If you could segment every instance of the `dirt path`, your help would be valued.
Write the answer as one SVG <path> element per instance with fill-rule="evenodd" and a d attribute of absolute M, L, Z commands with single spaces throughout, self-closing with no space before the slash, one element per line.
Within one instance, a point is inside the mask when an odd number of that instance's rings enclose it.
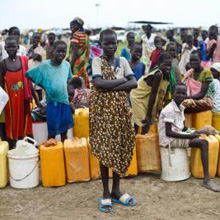
<path fill-rule="evenodd" d="M 119 205 L 114 205 L 115 211 L 113 214 L 105 214 L 98 211 L 98 199 L 101 195 L 101 182 L 100 180 L 83 183 L 67 184 L 66 186 L 57 188 L 46 188 L 40 187 L 29 190 L 16 190 L 9 187 L 0 190 L 0 220 L 20 219 L 43 220 L 48 219 L 59 220 L 63 219 L 84 220 L 97 219 L 102 220 L 107 219 L 111 219 L 158 220 L 166 220 L 170 219 L 179 220 L 185 219 L 190 220 L 200 220 L 204 219 L 213 220 L 220 220 L 220 193 L 215 193 L 205 189 L 201 186 L 202 181 L 197 179 L 191 178 L 187 181 L 175 183 L 167 183 L 161 180 L 158 176 L 148 174 L 122 180 L 122 187 L 125 192 L 131 192 L 134 196 L 138 203 L 136 207 L 128 209 Z M 216 178 L 215 182 L 220 184 L 220 178 Z"/>

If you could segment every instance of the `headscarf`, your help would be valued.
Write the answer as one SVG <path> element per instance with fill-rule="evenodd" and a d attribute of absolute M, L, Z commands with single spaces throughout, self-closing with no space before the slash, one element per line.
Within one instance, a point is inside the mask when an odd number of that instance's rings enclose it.
<path fill-rule="evenodd" d="M 72 24 L 79 24 L 77 25 L 81 26 L 79 30 L 80 31 L 84 31 L 83 27 L 84 23 L 84 22 L 81 18 L 77 17 L 76 17 L 69 23 Z"/>

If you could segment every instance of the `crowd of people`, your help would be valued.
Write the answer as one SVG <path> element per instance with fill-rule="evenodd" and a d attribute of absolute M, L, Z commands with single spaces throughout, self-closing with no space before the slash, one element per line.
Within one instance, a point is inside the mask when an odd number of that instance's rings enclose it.
<path fill-rule="evenodd" d="M 48 129 L 48 139 L 61 135 L 61 141 L 67 140 L 67 131 L 74 126 L 73 115 L 76 108 L 89 108 L 90 132 L 90 142 L 93 154 L 99 159 L 103 185 L 103 197 L 100 201 L 100 210 L 104 212 L 113 212 L 113 202 L 129 206 L 137 205 L 135 200 L 130 194 L 122 194 L 120 188 L 120 176 L 124 176 L 132 159 L 135 142 L 135 134 L 141 129 L 143 135 L 148 133 L 151 125 L 158 125 L 160 143 L 160 147 L 177 147 L 181 148 L 196 147 L 201 149 L 201 156 L 205 177 L 203 186 L 219 193 L 220 188 L 210 179 L 208 169 L 208 142 L 199 138 L 202 133 L 209 134 L 206 130 L 196 131 L 185 126 L 185 113 L 196 113 L 209 110 L 220 113 L 220 39 L 217 26 L 211 26 L 208 31 L 195 28 L 191 34 L 182 29 L 180 41 L 178 41 L 173 30 L 168 30 L 165 36 L 153 33 L 153 28 L 150 24 L 142 26 L 144 33 L 140 41 L 136 40 L 135 32 L 127 32 L 127 46 L 122 49 L 120 58 L 115 56 L 117 48 L 117 34 L 111 29 L 101 30 L 99 42 L 90 42 L 88 33 L 83 27 L 84 23 L 81 18 L 76 17 L 70 23 L 71 34 L 70 45 L 61 40 L 57 40 L 54 33 L 49 33 L 46 45 L 42 45 L 40 33 L 34 32 L 27 48 L 20 44 L 20 29 L 12 26 L 7 32 L 7 37 L 0 43 L 0 85 L 8 95 L 9 100 L 0 116 L 0 135 L 3 140 L 7 140 L 12 148 L 17 140 L 27 135 L 33 136 L 32 123 L 36 118 L 32 113 L 31 104 L 33 100 L 39 110 L 46 109 L 46 118 Z M 111 192 L 108 183 L 109 177 L 107 172 L 110 167 L 113 171 L 113 184 Z"/>

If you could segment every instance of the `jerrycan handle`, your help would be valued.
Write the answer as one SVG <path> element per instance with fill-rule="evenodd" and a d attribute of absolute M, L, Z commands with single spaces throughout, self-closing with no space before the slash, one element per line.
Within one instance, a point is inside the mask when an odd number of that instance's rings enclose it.
<path fill-rule="evenodd" d="M 29 142 L 27 141 L 31 142 L 34 146 L 37 146 L 37 142 L 33 139 L 29 137 L 26 136 L 23 140 L 24 141 Z"/>

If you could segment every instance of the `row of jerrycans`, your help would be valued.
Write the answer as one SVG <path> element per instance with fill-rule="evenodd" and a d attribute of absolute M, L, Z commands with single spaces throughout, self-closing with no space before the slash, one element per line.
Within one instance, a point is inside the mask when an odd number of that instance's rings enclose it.
<path fill-rule="evenodd" d="M 41 165 L 42 179 L 42 183 L 44 187 L 51 186 L 61 186 L 68 182 L 80 182 L 87 181 L 91 179 L 97 179 L 101 177 L 99 165 L 99 161 L 91 152 L 91 147 L 89 143 L 89 139 L 83 138 L 74 137 L 72 140 L 68 139 L 64 141 L 64 147 L 61 142 L 58 142 L 57 146 L 46 147 L 42 146 L 40 148 Z M 150 132 L 150 134 L 146 135 L 136 135 L 136 146 L 134 147 L 133 158 L 131 162 L 130 166 L 125 176 L 135 176 L 139 172 L 160 171 L 160 160 L 158 140 L 158 134 Z M 112 177 L 112 170 L 109 170 L 109 176 Z"/>
<path fill-rule="evenodd" d="M 42 182 L 43 186 L 47 187 L 54 186 L 60 186 L 65 185 L 66 181 L 70 182 L 74 182 L 87 181 L 90 179 L 89 164 L 88 150 L 87 146 L 87 142 L 85 138 L 75 138 L 71 140 L 68 139 L 64 141 L 64 147 L 61 141 L 55 146 L 46 147 L 40 146 L 41 169 L 42 177 Z"/>
<path fill-rule="evenodd" d="M 89 140 L 85 138 L 78 138 L 76 137 L 71 140 L 69 139 L 65 140 L 64 147 L 61 142 L 58 142 L 57 146 L 46 147 L 42 146 L 40 148 L 41 165 L 42 181 L 43 186 L 47 187 L 52 186 L 60 186 L 65 185 L 66 181 L 70 183 L 73 182 L 79 182 L 88 181 L 92 178 L 93 179 L 97 179 L 101 177 L 99 166 L 99 162 L 97 158 L 91 153 L 91 148 L 89 144 Z M 137 164 L 136 160 L 135 147 L 134 149 L 134 156 L 129 169 L 126 175 L 137 175 Z M 112 172 L 110 172 L 110 176 L 112 176 Z"/>

